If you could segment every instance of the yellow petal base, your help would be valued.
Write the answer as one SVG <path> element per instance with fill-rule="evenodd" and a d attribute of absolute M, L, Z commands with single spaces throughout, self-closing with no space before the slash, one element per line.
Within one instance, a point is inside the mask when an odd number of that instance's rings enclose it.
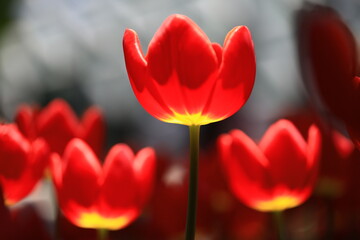
<path fill-rule="evenodd" d="M 256 210 L 265 212 L 274 211 L 282 211 L 286 209 L 292 208 L 298 206 L 300 203 L 299 199 L 293 196 L 280 196 L 270 200 L 257 202 L 256 206 L 255 207 Z"/>
<path fill-rule="evenodd" d="M 174 111 L 173 114 L 168 116 L 164 118 L 159 118 L 159 120 L 170 123 L 192 126 L 196 125 L 198 126 L 220 121 L 224 119 L 225 118 L 215 118 L 211 117 L 208 115 L 203 115 L 202 113 L 188 114 L 180 114 Z"/>
<path fill-rule="evenodd" d="M 83 213 L 78 220 L 78 226 L 84 228 L 102 229 L 115 230 L 120 229 L 126 226 L 126 225 L 132 220 L 127 217 L 123 216 L 115 218 L 107 218 L 102 216 L 97 213 Z"/>

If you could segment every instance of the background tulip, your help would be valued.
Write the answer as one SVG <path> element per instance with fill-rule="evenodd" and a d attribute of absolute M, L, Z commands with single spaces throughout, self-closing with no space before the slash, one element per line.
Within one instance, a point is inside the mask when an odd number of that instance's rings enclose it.
<path fill-rule="evenodd" d="M 42 109 L 25 105 L 21 105 L 18 110 L 15 120 L 23 134 L 30 139 L 41 137 L 48 143 L 52 151 L 62 154 L 68 142 L 75 137 L 81 138 L 89 144 L 98 156 L 100 156 L 103 149 L 105 136 L 105 124 L 100 110 L 95 107 L 90 107 L 79 120 L 67 102 L 61 99 L 55 99 Z"/>
<path fill-rule="evenodd" d="M 355 39 L 352 33 L 339 14 L 334 10 L 326 6 L 308 4 L 307 7 L 298 12 L 297 16 L 298 46 L 301 66 L 303 71 L 303 75 L 311 90 L 315 87 L 316 91 L 322 101 L 331 112 L 346 124 L 348 131 L 353 138 L 356 145 L 360 148 L 360 88 L 358 47 Z M 312 96 L 316 99 L 316 95 Z"/>
<path fill-rule="evenodd" d="M 269 127 L 257 146 L 246 134 L 239 130 L 234 130 L 229 134 L 220 136 L 218 143 L 224 168 L 227 174 L 230 187 L 237 198 L 249 207 L 259 211 L 270 212 L 274 213 L 274 219 L 278 228 L 278 237 L 282 240 L 287 239 L 287 233 L 282 215 L 283 210 L 298 206 L 308 199 L 314 187 L 317 175 L 318 169 L 321 140 L 319 130 L 314 125 L 309 128 L 308 142 L 306 142 L 300 133 L 290 121 L 286 120 L 280 120 Z"/>
<path fill-rule="evenodd" d="M 258 145 L 240 130 L 233 130 L 230 134 L 222 135 L 219 139 L 219 147 L 224 168 L 228 176 L 228 181 L 235 195 L 248 206 L 260 211 L 280 211 L 300 205 L 310 196 L 315 183 L 318 168 L 320 144 L 320 136 L 317 128 L 313 125 L 309 130 L 308 142 L 305 141 L 292 123 L 286 120 L 280 120 L 271 126 L 267 131 Z"/>
<path fill-rule="evenodd" d="M 0 125 L 0 180 L 4 193 L 4 198 L 8 204 L 13 204 L 19 201 L 28 195 L 42 178 L 49 161 L 50 151 L 45 141 L 41 139 L 37 139 L 31 142 L 26 139 L 18 130 L 16 126 L 12 124 L 5 125 Z"/>
<path fill-rule="evenodd" d="M 85 228 L 106 229 L 114 230 L 123 228 L 129 224 L 137 218 L 148 199 L 151 193 L 154 173 L 155 169 L 155 156 L 154 151 L 150 148 L 145 148 L 135 155 L 129 147 L 123 144 L 118 144 L 112 147 L 108 154 L 102 167 L 98 159 L 90 148 L 83 140 L 77 139 L 73 139 L 67 146 L 61 161 L 58 154 L 54 153 L 52 157 L 52 165 L 51 169 L 57 193 L 60 208 L 63 213 L 71 222 L 77 226 Z"/>

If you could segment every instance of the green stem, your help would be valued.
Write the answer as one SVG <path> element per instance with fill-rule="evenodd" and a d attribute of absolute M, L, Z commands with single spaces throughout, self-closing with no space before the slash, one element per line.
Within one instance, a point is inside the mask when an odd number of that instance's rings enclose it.
<path fill-rule="evenodd" d="M 335 209 L 332 203 L 332 199 L 328 198 L 326 200 L 327 215 L 326 220 L 326 238 L 327 240 L 331 240 L 334 239 L 334 228 L 335 222 L 334 224 L 335 214 L 334 209 Z"/>
<path fill-rule="evenodd" d="M 104 229 L 100 228 L 102 229 L 97 229 L 97 239 L 100 240 L 107 240 L 108 238 L 108 233 L 109 233 L 107 229 Z"/>
<path fill-rule="evenodd" d="M 196 220 L 197 197 L 198 181 L 198 172 L 199 150 L 199 146 L 200 126 L 195 125 L 189 126 L 190 138 L 190 169 L 189 180 L 188 203 L 187 214 L 186 225 L 186 229 L 185 240 L 195 240 Z"/>
<path fill-rule="evenodd" d="M 277 228 L 278 238 L 280 240 L 285 240 L 287 239 L 285 226 L 283 216 L 282 211 L 277 211 L 273 212 L 273 217 L 275 224 Z"/>

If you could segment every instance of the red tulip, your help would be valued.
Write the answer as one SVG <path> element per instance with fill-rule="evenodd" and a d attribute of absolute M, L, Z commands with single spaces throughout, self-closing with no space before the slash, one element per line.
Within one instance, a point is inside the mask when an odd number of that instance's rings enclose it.
<path fill-rule="evenodd" d="M 151 41 L 146 56 L 142 52 L 138 36 L 134 30 L 127 29 L 124 34 L 123 41 L 124 53 L 127 71 L 134 92 L 141 105 L 152 115 L 161 121 L 186 125 L 202 125 L 222 120 L 232 115 L 242 107 L 247 100 L 253 88 L 256 68 L 253 42 L 248 28 L 244 26 L 235 27 L 226 36 L 223 47 L 216 43 L 212 43 L 201 29 L 190 19 L 186 16 L 175 14 L 167 18 L 158 30 Z"/>
<path fill-rule="evenodd" d="M 301 109 L 303 110 L 297 111 L 285 118 L 289 120 L 296 126 L 305 139 L 307 136 L 308 129 L 312 124 L 316 124 L 319 128 L 322 141 L 320 162 L 316 192 L 324 197 L 337 198 L 343 195 L 346 190 L 346 186 L 349 181 L 349 171 L 353 168 L 351 159 L 354 151 L 356 150 L 351 140 L 347 138 L 335 129 L 326 124 L 322 119 L 315 115 L 307 109 Z"/>
<path fill-rule="evenodd" d="M 308 198 L 313 189 L 317 175 L 320 145 L 320 137 L 318 129 L 313 125 L 309 130 L 308 142 L 305 141 L 299 132 L 292 123 L 286 120 L 281 120 L 270 126 L 258 145 L 240 130 L 234 130 L 227 134 L 220 136 L 218 143 L 221 155 L 222 162 L 227 175 L 230 186 L 235 195 L 245 204 L 250 207 L 260 211 L 280 211 L 300 205 Z"/>
<path fill-rule="evenodd" d="M 88 143 L 91 146 L 98 156 L 100 156 L 104 142 L 105 130 L 103 117 L 99 109 L 95 107 L 92 107 L 87 110 L 80 121 L 67 103 L 63 100 L 59 99 L 54 99 L 48 106 L 41 110 L 24 105 L 20 107 L 15 120 L 23 134 L 30 139 L 41 137 L 45 139 L 49 145 L 52 151 L 62 154 L 66 145 L 72 138 L 77 137 L 82 139 Z"/>
<path fill-rule="evenodd" d="M 126 144 L 118 144 L 112 147 L 105 160 L 103 168 L 98 159 L 88 145 L 82 139 L 73 139 L 68 143 L 61 161 L 58 154 L 54 153 L 52 156 L 51 170 L 57 192 L 60 209 L 67 218 L 74 224 L 80 227 L 86 228 L 109 229 L 113 230 L 122 228 L 134 221 L 139 215 L 151 192 L 155 167 L 155 156 L 154 151 L 150 148 L 142 149 L 136 156 Z"/>
<path fill-rule="evenodd" d="M 303 69 L 304 77 L 312 81 L 320 96 L 323 101 L 332 113 L 342 120 L 346 124 L 350 134 L 352 135 L 358 147 L 360 148 L 360 91 L 359 62 L 356 41 L 354 37 L 349 29 L 338 14 L 332 8 L 309 4 L 306 9 L 302 10 L 298 15 L 299 54 Z"/>
<path fill-rule="evenodd" d="M 8 204 L 12 204 L 18 202 L 29 194 L 43 176 L 46 167 L 48 163 L 50 152 L 45 141 L 41 139 L 37 139 L 30 143 L 19 131 L 13 123 L 8 125 L 0 125 L 0 182 L 2 185 L 5 199 Z"/>

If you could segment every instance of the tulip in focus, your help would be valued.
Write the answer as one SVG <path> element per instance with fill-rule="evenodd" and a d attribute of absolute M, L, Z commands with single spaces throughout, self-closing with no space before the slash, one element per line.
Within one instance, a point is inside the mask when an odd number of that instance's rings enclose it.
<path fill-rule="evenodd" d="M 123 41 L 124 53 L 127 71 L 134 92 L 141 105 L 153 116 L 161 121 L 186 125 L 203 125 L 222 120 L 234 114 L 245 104 L 253 88 L 256 68 L 253 42 L 247 26 L 237 26 L 228 33 L 222 46 L 216 43 L 212 43 L 201 29 L 190 19 L 184 15 L 175 14 L 166 19 L 155 34 L 149 45 L 147 55 L 143 54 L 137 34 L 134 30 L 127 29 L 124 34 Z"/>
<path fill-rule="evenodd" d="M 52 155 L 51 169 L 59 203 L 60 208 L 65 217 L 75 225 L 84 228 L 104 229 L 115 230 L 123 228 L 136 219 L 140 214 L 151 193 L 152 189 L 155 167 L 155 154 L 152 148 L 144 148 L 135 155 L 131 149 L 125 144 L 118 144 L 112 147 L 107 156 L 102 167 L 99 160 L 89 146 L 82 139 L 73 139 L 68 143 L 61 160 L 57 152 Z"/>
<path fill-rule="evenodd" d="M 50 152 L 46 142 L 42 139 L 37 139 L 33 141 L 28 141 L 20 132 L 15 125 L 11 124 L 0 125 L 0 181 L 4 193 L 4 197 L 7 204 L 13 204 L 19 201 L 28 195 L 42 178 L 49 161 Z"/>
<path fill-rule="evenodd" d="M 81 138 L 89 144 L 98 156 L 100 156 L 103 148 L 105 136 L 105 125 L 103 117 L 100 110 L 95 107 L 90 107 L 84 114 L 81 120 L 78 118 L 66 101 L 59 99 L 55 99 L 42 110 L 26 105 L 23 105 L 19 107 L 15 120 L 18 125 L 20 130 L 27 138 L 32 139 L 39 137 L 44 138 L 49 145 L 51 150 L 60 154 L 62 154 L 67 143 L 74 137 Z"/>
<path fill-rule="evenodd" d="M 259 211 L 269 211 L 278 212 L 298 206 L 308 199 L 313 190 L 318 170 L 319 156 L 321 141 L 319 131 L 314 125 L 309 128 L 309 133 L 307 143 L 299 132 L 291 122 L 286 120 L 280 120 L 269 128 L 258 145 L 243 132 L 239 130 L 234 130 L 227 134 L 220 136 L 218 142 L 222 163 L 226 172 L 228 177 L 228 181 L 233 192 L 243 203 L 250 207 Z"/>
<path fill-rule="evenodd" d="M 190 134 L 190 164 L 188 204 L 185 239 L 190 240 L 195 239 L 196 212 L 197 198 L 197 170 L 199 151 L 199 142 L 200 126 L 228 118 L 240 109 L 245 103 L 249 97 L 254 84 L 256 66 L 254 48 L 250 32 L 246 26 L 237 26 L 228 33 L 222 46 L 216 43 L 212 43 L 201 29 L 190 19 L 184 15 L 174 14 L 166 19 L 155 34 L 149 45 L 147 55 L 143 54 L 138 36 L 134 30 L 126 29 L 123 38 L 123 45 L 126 67 L 132 88 L 138 100 L 148 113 L 161 121 L 189 126 Z"/>

